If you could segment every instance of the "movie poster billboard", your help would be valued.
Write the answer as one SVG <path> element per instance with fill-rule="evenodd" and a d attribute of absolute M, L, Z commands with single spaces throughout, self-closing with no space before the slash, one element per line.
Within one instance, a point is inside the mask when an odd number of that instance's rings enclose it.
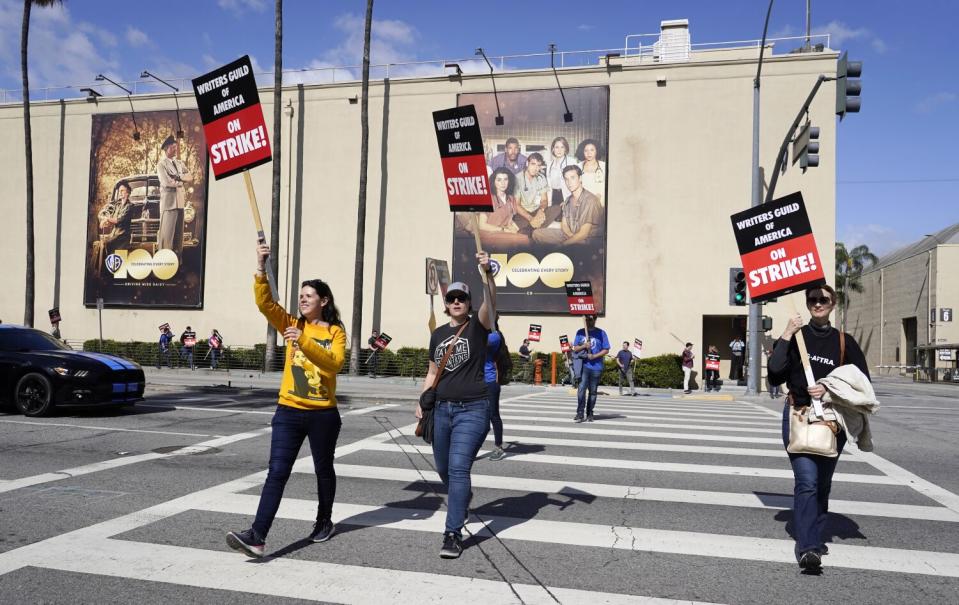
<path fill-rule="evenodd" d="M 178 119 L 175 111 L 136 112 L 135 121 L 130 113 L 92 115 L 92 131 L 85 272 L 84 305 L 93 307 L 101 297 L 105 306 L 122 307 L 203 308 L 203 295 L 207 199 L 207 154 L 199 113 L 194 110 L 181 110 Z M 181 139 L 176 137 L 179 128 L 183 131 Z M 139 141 L 133 138 L 134 131 L 139 133 Z"/>
<path fill-rule="evenodd" d="M 478 213 L 480 237 L 483 248 L 491 255 L 499 311 L 519 313 L 568 313 L 564 284 L 569 281 L 592 282 L 596 312 L 604 313 L 607 215 L 609 87 L 584 87 L 564 90 L 573 121 L 565 122 L 563 100 L 556 89 L 499 93 L 499 105 L 505 124 L 496 126 L 497 104 L 492 93 L 460 94 L 457 105 L 474 105 L 483 139 L 494 211 Z M 475 246 L 469 212 L 454 213 L 453 276 L 480 292 L 480 277 L 475 268 Z"/>

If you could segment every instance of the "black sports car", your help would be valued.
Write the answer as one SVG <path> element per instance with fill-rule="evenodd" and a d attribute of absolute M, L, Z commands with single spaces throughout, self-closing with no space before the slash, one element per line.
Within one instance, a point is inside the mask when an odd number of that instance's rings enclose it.
<path fill-rule="evenodd" d="M 142 401 L 145 383 L 142 368 L 138 364 L 117 356 L 73 350 L 65 344 L 41 331 L 20 326 L 0 324 L 0 399 L 13 403 L 20 412 L 28 416 L 40 416 L 50 414 L 55 406 L 80 405 L 121 405 Z"/>

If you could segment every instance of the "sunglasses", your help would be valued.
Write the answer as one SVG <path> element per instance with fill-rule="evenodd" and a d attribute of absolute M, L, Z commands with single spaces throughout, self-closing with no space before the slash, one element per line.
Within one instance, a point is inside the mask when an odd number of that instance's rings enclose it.
<path fill-rule="evenodd" d="M 452 304 L 455 302 L 459 302 L 464 303 L 469 302 L 470 298 L 463 294 L 457 294 L 453 295 L 447 295 L 445 298 L 445 302 L 448 304 Z"/>
<path fill-rule="evenodd" d="M 812 306 L 818 304 L 824 306 L 831 304 L 832 300 L 828 297 L 813 297 L 807 297 L 807 305 Z"/>

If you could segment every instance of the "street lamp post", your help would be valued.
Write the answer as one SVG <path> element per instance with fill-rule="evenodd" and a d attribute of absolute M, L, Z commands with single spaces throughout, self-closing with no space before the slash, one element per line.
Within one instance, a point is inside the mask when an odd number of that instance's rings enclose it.
<path fill-rule="evenodd" d="M 179 114 L 180 110 L 178 103 L 177 94 L 180 90 L 171 84 L 153 74 L 147 70 L 143 70 L 140 76 L 142 78 L 151 78 L 157 81 L 173 90 L 176 109 L 177 127 L 176 139 L 179 139 L 183 137 L 183 132 Z"/>

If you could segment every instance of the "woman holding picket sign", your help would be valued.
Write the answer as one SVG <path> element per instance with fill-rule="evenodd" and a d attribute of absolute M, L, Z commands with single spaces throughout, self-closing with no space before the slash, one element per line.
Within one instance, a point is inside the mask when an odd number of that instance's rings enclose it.
<path fill-rule="evenodd" d="M 488 433 L 490 425 L 490 407 L 484 375 L 488 336 L 495 327 L 495 286 L 490 275 L 488 281 L 489 292 L 478 311 L 471 316 L 472 307 L 469 287 L 463 282 L 450 283 L 445 296 L 445 313 L 450 316 L 450 321 L 440 326 L 432 333 L 429 350 L 429 368 L 415 416 L 422 420 L 425 412 L 433 415 L 432 442 L 436 470 L 448 491 L 446 522 L 440 556 L 444 558 L 458 558 L 462 551 L 462 529 L 467 518 L 471 489 L 471 470 L 474 459 Z M 490 271 L 489 258 L 486 252 L 476 252 L 476 258 L 482 271 L 488 276 Z"/>
<path fill-rule="evenodd" d="M 812 318 L 806 326 L 798 314 L 789 321 L 781 337 L 776 342 L 768 363 L 770 385 L 786 384 L 790 389 L 783 412 L 782 434 L 795 478 L 793 513 L 793 534 L 796 541 L 796 556 L 802 570 L 817 572 L 821 566 L 822 556 L 828 554 L 823 535 L 826 523 L 831 482 L 839 457 L 847 440 L 846 427 L 865 451 L 861 422 L 851 423 L 853 413 L 861 411 L 847 408 L 848 403 L 826 390 L 837 370 L 847 381 L 849 376 L 857 376 L 862 389 L 871 393 L 868 368 L 861 349 L 852 337 L 832 327 L 828 319 L 837 301 L 835 290 L 827 285 L 806 289 L 806 304 Z M 802 357 L 808 357 L 808 368 L 804 368 Z M 807 380 L 810 372 L 813 380 Z"/>
<path fill-rule="evenodd" d="M 323 542 L 332 537 L 335 529 L 331 516 L 336 486 L 336 478 L 333 465 L 334 453 L 341 425 L 335 394 L 336 376 L 345 360 L 346 335 L 331 289 L 326 283 L 318 279 L 304 281 L 299 292 L 299 318 L 291 315 L 273 299 L 265 272 L 265 260 L 270 254 L 269 246 L 261 242 L 257 247 L 257 268 L 254 285 L 254 293 L 257 306 L 273 327 L 284 336 L 287 346 L 278 404 L 271 423 L 272 429 L 269 469 L 252 527 L 245 531 L 228 533 L 227 542 L 230 547 L 253 557 L 263 557 L 266 538 L 278 510 L 284 489 L 303 441 L 309 439 L 317 481 L 318 501 L 316 524 L 307 539 L 313 542 Z"/>

